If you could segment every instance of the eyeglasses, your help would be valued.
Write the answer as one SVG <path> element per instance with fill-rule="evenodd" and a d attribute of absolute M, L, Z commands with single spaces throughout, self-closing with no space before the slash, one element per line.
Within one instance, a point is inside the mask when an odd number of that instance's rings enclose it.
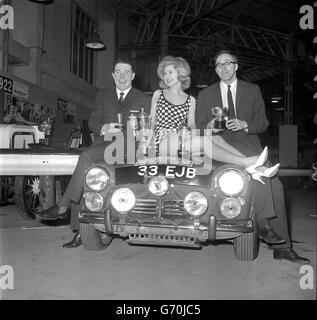
<path fill-rule="evenodd" d="M 228 68 L 232 65 L 230 64 L 236 64 L 236 62 L 230 61 L 223 63 L 217 63 L 216 66 L 217 69 L 222 69 L 224 67 Z"/>

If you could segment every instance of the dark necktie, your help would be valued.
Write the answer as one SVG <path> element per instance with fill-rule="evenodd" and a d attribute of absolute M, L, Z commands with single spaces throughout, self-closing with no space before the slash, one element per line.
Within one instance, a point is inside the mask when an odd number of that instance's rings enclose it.
<path fill-rule="evenodd" d="M 123 101 L 124 92 L 120 92 L 120 97 L 118 101 L 119 102 L 117 103 L 121 105 Z"/>
<path fill-rule="evenodd" d="M 228 118 L 231 119 L 236 118 L 235 113 L 233 100 L 232 95 L 232 93 L 230 89 L 230 87 L 232 86 L 228 85 L 227 96 L 229 112 L 229 114 Z"/>

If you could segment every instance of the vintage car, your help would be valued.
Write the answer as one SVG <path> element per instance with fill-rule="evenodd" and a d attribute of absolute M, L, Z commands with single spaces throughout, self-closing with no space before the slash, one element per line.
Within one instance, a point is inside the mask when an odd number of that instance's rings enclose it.
<path fill-rule="evenodd" d="M 110 244 L 113 236 L 119 236 L 127 240 L 129 244 L 190 247 L 195 248 L 200 248 L 202 243 L 214 243 L 218 240 L 228 239 L 233 240 L 234 253 L 239 260 L 252 261 L 258 256 L 258 244 L 254 210 L 252 201 L 253 195 L 250 181 L 251 177 L 242 167 L 232 164 L 213 163 L 212 168 L 207 169 L 201 165 L 195 165 L 191 160 L 179 158 L 155 157 L 137 161 L 135 165 L 108 165 L 104 163 L 97 163 L 88 168 L 85 174 L 85 184 L 81 209 L 79 213 L 80 233 L 84 247 L 90 250 L 102 250 Z"/>
<path fill-rule="evenodd" d="M 68 145 L 62 148 L 53 147 L 50 142 L 52 135 L 52 118 L 47 119 L 49 120 L 38 125 L 0 124 L 0 204 L 6 204 L 14 201 L 21 217 L 26 220 L 35 219 L 35 214 L 40 210 L 46 209 L 54 204 L 62 194 L 66 188 L 71 175 L 76 165 L 80 152 L 78 148 L 80 137 L 80 133 L 76 132 L 69 137 Z"/>

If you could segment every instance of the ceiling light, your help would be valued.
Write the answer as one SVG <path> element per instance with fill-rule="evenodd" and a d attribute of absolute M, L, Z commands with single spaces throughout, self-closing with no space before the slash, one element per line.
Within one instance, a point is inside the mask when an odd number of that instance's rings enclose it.
<path fill-rule="evenodd" d="M 37 3 L 48 4 L 52 3 L 54 0 L 29 0 L 29 1 Z"/>
<path fill-rule="evenodd" d="M 86 46 L 87 47 L 91 49 L 97 50 L 104 49 L 105 47 L 104 43 L 102 42 L 98 33 L 97 30 L 94 30 L 94 31 L 91 38 L 87 41 Z"/>

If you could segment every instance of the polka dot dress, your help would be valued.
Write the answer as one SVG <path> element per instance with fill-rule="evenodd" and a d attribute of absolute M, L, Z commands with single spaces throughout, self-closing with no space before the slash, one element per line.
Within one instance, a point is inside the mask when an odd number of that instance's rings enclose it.
<path fill-rule="evenodd" d="M 163 137 L 167 134 L 171 132 L 176 132 L 182 125 L 186 125 L 187 123 L 190 104 L 190 98 L 189 94 L 188 97 L 184 104 L 179 105 L 175 105 L 166 100 L 162 89 L 160 95 L 157 105 L 156 112 L 155 142 L 155 145 L 158 146 Z"/>

